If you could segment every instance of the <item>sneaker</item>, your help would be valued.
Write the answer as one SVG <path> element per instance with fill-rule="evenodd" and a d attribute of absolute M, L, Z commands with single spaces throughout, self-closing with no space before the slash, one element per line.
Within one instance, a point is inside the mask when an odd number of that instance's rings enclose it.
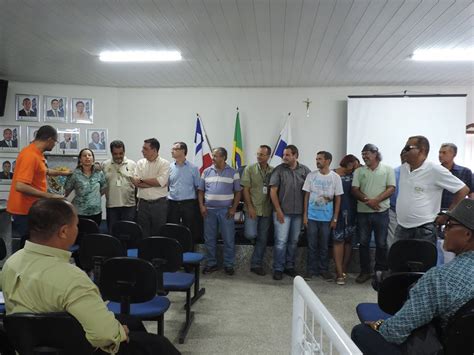
<path fill-rule="evenodd" d="M 285 268 L 284 273 L 291 277 L 295 277 L 299 275 L 298 274 L 294 268 L 288 268 L 290 269 L 286 269 Z"/>
<path fill-rule="evenodd" d="M 273 274 L 273 279 L 276 280 L 282 280 L 283 276 L 283 273 L 280 271 L 275 271 Z"/>
<path fill-rule="evenodd" d="M 233 267 L 225 267 L 224 270 L 227 275 L 231 276 L 235 274 L 235 271 Z"/>
<path fill-rule="evenodd" d="M 265 276 L 266 274 L 263 268 L 261 267 L 253 267 L 249 270 L 252 272 L 260 276 Z"/>
<path fill-rule="evenodd" d="M 323 279 L 330 282 L 334 280 L 334 275 L 328 271 L 325 271 L 320 274 Z"/>
<path fill-rule="evenodd" d="M 310 272 L 306 272 L 308 273 L 305 273 L 303 277 L 305 279 L 303 280 L 309 281 L 311 280 L 314 274 Z"/>
<path fill-rule="evenodd" d="M 337 278 L 336 279 L 336 284 L 339 285 L 345 285 L 345 278 L 343 277 L 339 277 Z"/>
<path fill-rule="evenodd" d="M 218 269 L 217 265 L 212 265 L 214 266 L 205 266 L 203 270 L 202 271 L 203 274 L 209 274 L 214 272 L 218 270 Z"/>
<path fill-rule="evenodd" d="M 360 273 L 356 279 L 356 283 L 363 283 L 371 279 L 372 277 L 373 276 L 369 273 Z"/>

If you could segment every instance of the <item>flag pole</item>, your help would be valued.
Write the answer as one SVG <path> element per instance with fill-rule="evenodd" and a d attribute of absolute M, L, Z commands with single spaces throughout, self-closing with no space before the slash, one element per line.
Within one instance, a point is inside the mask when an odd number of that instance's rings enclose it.
<path fill-rule="evenodd" d="M 280 134 L 278 138 L 276 144 L 275 142 L 274 148 L 272 152 L 271 158 L 270 159 L 270 163 L 273 158 L 279 141 L 280 141 L 281 137 L 281 131 Z M 285 124 L 285 126 L 288 121 L 290 117 L 291 113 L 292 112 L 289 112 Z"/>

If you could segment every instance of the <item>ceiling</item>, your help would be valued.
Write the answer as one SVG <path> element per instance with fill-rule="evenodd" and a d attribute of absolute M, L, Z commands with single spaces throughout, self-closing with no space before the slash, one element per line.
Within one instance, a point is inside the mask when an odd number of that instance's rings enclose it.
<path fill-rule="evenodd" d="M 474 46 L 474 5 L 472 0 L 319 0 L 61 0 L 0 0 L 0 77 L 14 81 L 121 87 L 280 87 L 397 85 L 474 85 L 474 62 L 440 63 L 410 61 L 409 56 L 417 48 Z M 104 50 L 132 50 L 180 50 L 183 56 L 183 62 L 134 64 L 100 62 L 97 55 Z"/>

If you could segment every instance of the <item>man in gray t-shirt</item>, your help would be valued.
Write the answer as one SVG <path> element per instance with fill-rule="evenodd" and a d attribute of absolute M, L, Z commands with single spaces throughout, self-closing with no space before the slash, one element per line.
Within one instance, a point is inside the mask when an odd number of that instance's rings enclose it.
<path fill-rule="evenodd" d="M 283 159 L 283 163 L 276 167 L 271 176 L 269 185 L 271 186 L 270 195 L 274 207 L 273 218 L 274 226 L 273 279 L 277 280 L 281 280 L 284 272 L 293 277 L 297 275 L 295 268 L 295 256 L 299 235 L 301 231 L 304 197 L 304 192 L 302 189 L 306 177 L 310 172 L 309 168 L 303 165 L 298 163 L 298 148 L 293 145 L 289 145 L 284 149 Z"/>

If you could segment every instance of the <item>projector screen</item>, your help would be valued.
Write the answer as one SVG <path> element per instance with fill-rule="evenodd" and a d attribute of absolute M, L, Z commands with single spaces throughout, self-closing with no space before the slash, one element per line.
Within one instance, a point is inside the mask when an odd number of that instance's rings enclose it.
<path fill-rule="evenodd" d="M 438 152 L 441 144 L 447 142 L 456 144 L 458 148 L 458 153 L 455 161 L 460 164 L 464 164 L 464 151 L 466 139 L 466 95 L 442 95 L 438 96 L 404 96 L 372 97 L 348 96 L 347 147 L 347 153 L 360 157 L 361 148 L 367 143 L 372 143 L 378 146 L 383 158 L 384 163 L 393 167 L 400 165 L 400 154 L 409 136 L 422 135 L 428 138 L 430 145 L 429 161 L 438 162 Z"/>

